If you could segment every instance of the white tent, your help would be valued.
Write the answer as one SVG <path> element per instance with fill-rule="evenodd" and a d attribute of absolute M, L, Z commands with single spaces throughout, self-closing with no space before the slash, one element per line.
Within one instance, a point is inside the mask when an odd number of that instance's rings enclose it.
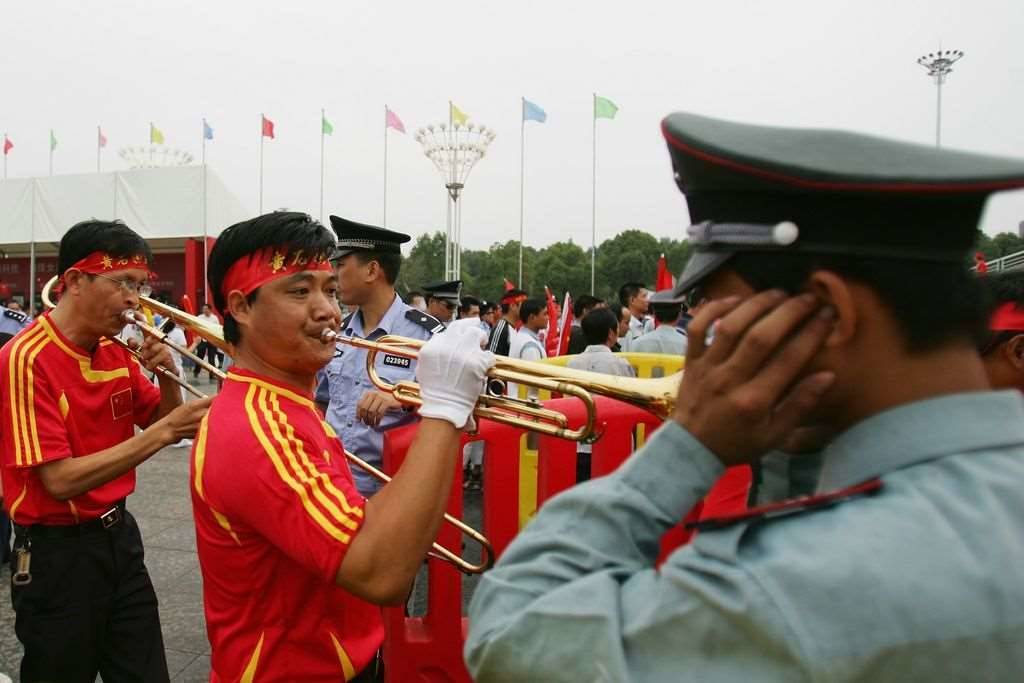
<path fill-rule="evenodd" d="M 215 238 L 223 228 L 251 216 L 215 173 L 207 168 L 205 202 L 203 188 L 203 166 L 175 166 L 103 173 L 69 175 L 0 181 L 0 248 L 8 255 L 27 255 L 34 241 L 37 255 L 56 254 L 56 244 L 67 229 L 79 221 L 94 218 L 107 220 L 120 219 L 147 239 L 154 249 L 180 249 L 186 238 L 207 235 Z"/>

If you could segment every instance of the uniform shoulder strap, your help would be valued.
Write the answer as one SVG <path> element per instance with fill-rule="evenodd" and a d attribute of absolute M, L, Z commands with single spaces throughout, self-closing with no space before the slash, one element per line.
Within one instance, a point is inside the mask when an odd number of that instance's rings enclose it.
<path fill-rule="evenodd" d="M 19 323 L 24 323 L 27 319 L 27 314 L 23 312 L 13 310 L 6 308 L 4 308 L 3 316 L 7 318 L 12 319 Z"/>
<path fill-rule="evenodd" d="M 354 315 L 355 315 L 356 311 L 352 311 L 342 320 L 340 326 L 339 330 L 344 330 L 348 327 L 349 323 Z"/>
<path fill-rule="evenodd" d="M 737 524 L 758 521 L 765 521 L 781 517 L 811 512 L 827 508 L 855 498 L 877 494 L 884 486 L 880 478 L 874 478 L 856 485 L 819 495 L 803 496 L 761 506 L 750 508 L 742 512 L 703 519 L 685 524 L 686 528 L 703 531 L 726 528 Z"/>
<path fill-rule="evenodd" d="M 438 333 L 446 329 L 446 326 L 436 318 L 427 313 L 415 309 L 411 309 L 405 312 L 405 319 L 418 325 L 432 334 Z"/>

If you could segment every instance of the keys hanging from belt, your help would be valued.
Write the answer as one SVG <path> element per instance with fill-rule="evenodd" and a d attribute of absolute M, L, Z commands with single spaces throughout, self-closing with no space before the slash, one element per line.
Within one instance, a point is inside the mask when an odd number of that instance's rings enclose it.
<path fill-rule="evenodd" d="M 15 570 L 12 576 L 12 583 L 16 586 L 23 586 L 31 583 L 32 577 L 30 572 L 31 560 L 31 539 L 26 539 L 23 546 L 14 548 L 15 556 Z"/>

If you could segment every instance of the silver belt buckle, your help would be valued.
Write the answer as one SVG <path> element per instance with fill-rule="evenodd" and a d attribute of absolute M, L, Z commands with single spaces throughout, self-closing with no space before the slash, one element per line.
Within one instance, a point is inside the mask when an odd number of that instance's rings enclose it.
<path fill-rule="evenodd" d="M 109 529 L 120 521 L 121 517 L 120 508 L 116 507 L 109 510 L 102 515 L 100 517 L 101 522 L 104 529 Z"/>

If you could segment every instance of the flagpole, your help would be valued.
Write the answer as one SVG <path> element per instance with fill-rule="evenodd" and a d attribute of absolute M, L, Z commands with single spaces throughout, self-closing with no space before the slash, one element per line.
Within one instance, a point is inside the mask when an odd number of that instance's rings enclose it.
<path fill-rule="evenodd" d="M 591 266 L 591 295 L 594 296 L 595 288 L 596 254 L 596 118 L 596 93 L 592 93 L 592 123 L 593 127 L 592 138 L 592 243 Z"/>
<path fill-rule="evenodd" d="M 388 179 L 388 121 L 387 117 L 388 107 L 385 103 L 384 136 L 384 176 L 383 199 L 383 219 L 382 223 L 383 227 L 387 228 L 387 201 Z"/>
<path fill-rule="evenodd" d="M 6 132 L 4 133 L 3 150 L 3 174 L 5 181 L 7 178 L 7 159 L 8 155 L 7 144 L 8 137 Z"/>
<path fill-rule="evenodd" d="M 521 152 L 520 187 L 520 211 L 518 271 L 518 275 L 517 286 L 523 287 L 523 277 L 522 273 L 523 263 L 524 216 L 524 182 L 525 160 L 525 98 L 521 98 Z"/>
<path fill-rule="evenodd" d="M 202 202 L 203 224 L 203 303 L 208 305 L 209 301 L 208 266 L 208 256 L 209 250 L 208 243 L 207 190 L 206 134 L 207 123 L 204 117 L 202 120 L 201 141 L 202 159 Z"/>
<path fill-rule="evenodd" d="M 325 154 L 325 136 L 324 132 L 325 110 L 323 107 L 321 110 L 321 142 L 320 149 L 321 155 L 320 178 L 320 221 L 323 222 L 324 206 L 324 194 Z"/>
<path fill-rule="evenodd" d="M 261 112 L 260 137 L 259 173 L 259 189 L 258 214 L 263 215 L 263 156 L 264 136 L 263 131 L 265 116 Z"/>
<path fill-rule="evenodd" d="M 101 148 L 100 143 L 101 131 L 101 127 L 97 125 L 97 173 L 99 174 L 101 171 L 101 160 L 100 153 Z"/>
<path fill-rule="evenodd" d="M 49 159 L 49 173 L 48 175 L 52 177 L 53 173 L 53 150 L 54 146 L 53 142 L 54 138 L 53 131 L 51 128 L 50 133 L 50 141 L 49 148 L 50 146 Z"/>
<path fill-rule="evenodd" d="M 30 316 L 34 312 L 35 304 L 36 262 L 36 255 L 35 248 L 36 244 L 35 235 L 36 219 L 35 221 L 36 209 L 36 197 L 38 180 L 34 179 L 32 183 L 31 233 L 30 242 L 30 263 L 29 286 L 29 296 L 28 307 Z"/>

